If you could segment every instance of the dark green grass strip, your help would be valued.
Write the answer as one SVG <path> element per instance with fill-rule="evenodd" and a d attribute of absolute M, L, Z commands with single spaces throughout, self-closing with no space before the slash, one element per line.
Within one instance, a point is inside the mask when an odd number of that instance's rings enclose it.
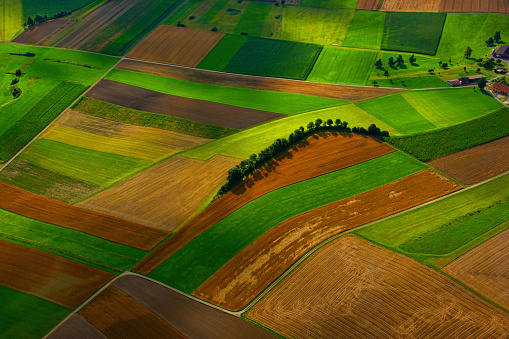
<path fill-rule="evenodd" d="M 489 142 L 509 135 L 509 108 L 501 108 L 493 112 L 473 120 L 456 125 L 440 129 L 408 136 L 396 137 L 389 137 L 388 143 L 412 155 L 422 161 L 427 161 L 469 148 Z"/>
<path fill-rule="evenodd" d="M 209 53 L 200 63 L 196 68 L 217 71 L 223 71 L 226 66 L 227 66 L 231 59 L 248 39 L 248 37 L 239 35 L 226 34 L 220 41 Z"/>

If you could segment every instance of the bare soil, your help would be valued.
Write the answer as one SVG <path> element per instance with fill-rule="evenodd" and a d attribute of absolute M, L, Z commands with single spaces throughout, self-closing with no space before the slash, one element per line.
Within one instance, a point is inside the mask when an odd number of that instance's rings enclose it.
<path fill-rule="evenodd" d="M 509 137 L 506 137 L 478 146 L 468 149 L 428 162 L 427 164 L 435 168 L 459 182 L 466 185 L 470 185 L 478 183 L 505 172 L 509 170 Z"/>
<path fill-rule="evenodd" d="M 67 29 L 71 24 L 72 26 L 72 21 L 64 19 L 54 19 L 31 27 L 27 29 L 19 35 L 12 41 L 16 42 L 39 45 L 44 44 L 44 40 L 49 39 L 53 35 L 61 31 Z"/>
<path fill-rule="evenodd" d="M 186 68 L 175 66 L 154 64 L 132 60 L 124 59 L 118 64 L 116 68 L 126 70 L 133 71 L 200 83 L 251 89 L 293 93 L 347 100 L 361 100 L 378 97 L 402 91 L 401 89 L 378 88 L 358 86 L 350 86 L 301 81 L 288 79 L 276 78 L 268 78 L 246 75 L 241 75 Z"/>
<path fill-rule="evenodd" d="M 178 117 L 213 125 L 241 129 L 245 129 L 251 127 L 286 116 L 281 114 L 251 109 L 207 101 L 175 96 L 149 90 L 144 88 L 121 83 L 109 80 L 101 80 L 99 83 L 86 93 L 87 97 L 138 110 Z"/>
<path fill-rule="evenodd" d="M 359 0 L 357 4 L 356 9 L 372 10 L 376 10 L 379 9 L 380 5 L 380 0 Z"/>
<path fill-rule="evenodd" d="M 381 10 L 386 11 L 393 11 L 416 12 L 438 12 L 441 4 L 442 0 L 384 0 L 381 7 Z"/>
<path fill-rule="evenodd" d="M 442 0 L 439 11 L 442 12 L 479 12 L 498 13 L 509 14 L 509 5 L 508 1 L 502 0 Z"/>
<path fill-rule="evenodd" d="M 0 182 L 0 208 L 23 216 L 60 226 L 84 232 L 95 236 L 121 244 L 144 250 L 150 250 L 167 236 L 169 232 L 149 227 L 112 216 L 70 205 L 25 191 L 16 187 Z"/>
<path fill-rule="evenodd" d="M 190 241 L 239 208 L 251 201 L 267 193 L 282 187 L 351 166 L 395 151 L 393 148 L 372 137 L 351 134 L 331 133 L 323 133 L 309 138 L 256 172 L 220 199 L 216 201 L 196 217 L 183 228 L 136 267 L 136 271 L 147 274 L 184 246 Z"/>
<path fill-rule="evenodd" d="M 69 318 L 52 333 L 47 337 L 50 339 L 67 339 L 71 338 L 94 339 L 106 339 L 107 337 L 98 330 L 80 315 L 75 313 Z"/>
<path fill-rule="evenodd" d="M 345 235 L 321 249 L 307 260 L 248 312 L 247 317 L 260 323 L 287 337 L 312 338 L 324 337 L 331 338 L 346 338 L 359 337 L 382 338 L 497 338 L 506 337 L 509 330 L 509 315 L 460 286 L 442 274 L 405 256 L 374 245 L 353 235 Z"/>

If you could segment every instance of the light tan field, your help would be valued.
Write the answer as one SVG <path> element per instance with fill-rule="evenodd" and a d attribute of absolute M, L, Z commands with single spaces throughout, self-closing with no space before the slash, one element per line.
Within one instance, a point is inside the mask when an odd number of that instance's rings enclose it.
<path fill-rule="evenodd" d="M 509 230 L 506 230 L 471 250 L 462 256 L 443 268 L 444 271 L 467 285 L 494 302 L 509 310 Z"/>
<path fill-rule="evenodd" d="M 498 13 L 509 14 L 509 2 L 505 0 L 442 0 L 439 11 L 444 12 L 481 12 Z"/>
<path fill-rule="evenodd" d="M 136 59 L 192 67 L 196 67 L 207 55 L 223 37 L 224 34 L 214 32 L 174 26 L 161 25 L 152 33 L 139 44 L 129 53 L 128 57 Z"/>
<path fill-rule="evenodd" d="M 381 0 L 359 0 L 357 4 L 356 9 L 373 10 L 374 10 L 378 9 L 380 1 Z"/>
<path fill-rule="evenodd" d="M 247 317 L 285 336 L 295 338 L 349 338 L 356 337 L 385 338 L 505 338 L 509 330 L 509 315 L 461 287 L 445 276 L 409 258 L 374 245 L 353 235 L 346 235 L 329 244 L 310 257 L 247 313 Z"/>
<path fill-rule="evenodd" d="M 440 5 L 443 0 L 384 0 L 380 10 L 387 11 L 393 11 L 416 12 L 438 12 Z"/>
<path fill-rule="evenodd" d="M 201 161 L 178 156 L 173 157 L 78 204 L 81 207 L 110 214 L 125 219 L 166 230 L 173 230 L 193 217 L 196 210 L 226 178 L 228 170 L 240 161 L 236 159 L 217 155 L 208 161 Z"/>

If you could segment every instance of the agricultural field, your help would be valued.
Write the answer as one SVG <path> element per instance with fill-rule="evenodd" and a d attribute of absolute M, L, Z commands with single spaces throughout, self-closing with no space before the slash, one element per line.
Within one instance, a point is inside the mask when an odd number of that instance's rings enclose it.
<path fill-rule="evenodd" d="M 56 1 L 52 0 L 21 0 L 23 8 L 23 18 L 25 22 L 28 16 L 34 17 L 37 13 L 42 16 L 46 15 L 51 16 L 59 12 L 64 11 L 75 11 L 82 8 L 86 7 L 93 3 L 97 3 L 97 1 L 91 0 L 60 0 Z"/>
<path fill-rule="evenodd" d="M 302 0 L 301 3 L 302 6 L 317 7 L 334 8 L 338 8 L 355 9 L 356 6 L 358 1 L 356 0 Z"/>
<path fill-rule="evenodd" d="M 86 200 L 76 205 L 81 207 L 105 213 L 145 225 L 171 231 L 175 229 L 193 217 L 196 210 L 216 189 L 226 178 L 227 171 L 241 161 L 237 159 L 217 156 L 207 161 L 200 161 L 179 156 L 175 156 Z"/>
<path fill-rule="evenodd" d="M 387 216 L 458 190 L 460 186 L 444 178 L 431 170 L 425 170 L 377 188 L 305 213 L 281 223 L 252 243 L 231 260 L 196 290 L 193 294 L 208 301 L 229 309 L 240 309 L 244 307 L 297 260 L 313 247 L 332 236 L 352 228 Z"/>
<path fill-rule="evenodd" d="M 17 33 L 21 29 L 23 20 L 22 13 L 22 6 L 20 1 L 12 0 L 2 0 L 0 3 L 0 13 L 2 13 L 2 20 L 0 23 L 0 41 L 10 41 Z"/>
<path fill-rule="evenodd" d="M 379 50 L 381 46 L 384 28 L 385 18 L 385 12 L 356 10 L 341 46 L 344 47 L 350 47 L 374 49 Z"/>
<path fill-rule="evenodd" d="M 458 1 L 450 0 L 443 0 L 440 6 L 439 12 L 465 12 L 469 13 L 474 12 L 479 12 L 498 13 L 509 14 L 509 5 L 506 1 L 502 0 L 462 0 Z"/>
<path fill-rule="evenodd" d="M 231 59 L 248 39 L 247 36 L 234 35 L 230 34 L 226 34 L 214 47 L 201 61 L 196 67 L 200 69 L 211 70 L 221 72 L 228 64 Z"/>
<path fill-rule="evenodd" d="M 509 315 L 459 286 L 449 278 L 400 254 L 393 253 L 352 235 L 347 235 L 336 240 L 315 253 L 250 310 L 246 313 L 247 317 L 287 337 L 330 337 L 349 338 L 353 332 L 379 337 L 418 336 L 430 335 L 436 337 L 461 336 L 466 333 L 475 333 L 478 338 L 501 337 L 509 324 Z M 472 315 L 465 318 L 464 314 Z"/>
<path fill-rule="evenodd" d="M 467 185 L 475 184 L 505 172 L 509 170 L 509 137 L 505 137 L 500 139 L 455 153 L 448 156 L 436 159 L 427 164 L 437 169 L 460 183 Z"/>
<path fill-rule="evenodd" d="M 71 337 L 78 333 L 83 336 L 87 338 L 96 339 L 103 339 L 106 337 L 91 324 L 78 314 L 74 313 L 68 318 L 67 318 L 63 324 L 59 324 L 57 328 L 48 333 L 48 338 L 55 339 L 63 339 Z"/>
<path fill-rule="evenodd" d="M 426 1 L 416 0 L 384 0 L 380 10 L 385 11 L 415 12 L 444 12 L 441 10 L 439 10 L 443 1 L 444 0 L 430 0 Z"/>

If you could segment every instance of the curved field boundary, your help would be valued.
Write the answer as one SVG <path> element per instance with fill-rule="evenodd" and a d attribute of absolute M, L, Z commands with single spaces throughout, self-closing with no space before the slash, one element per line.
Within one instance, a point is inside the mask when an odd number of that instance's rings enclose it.
<path fill-rule="evenodd" d="M 76 308 L 108 281 L 112 279 L 114 275 L 68 259 L 43 251 L 0 240 L 0 284 L 27 293 L 38 296 L 71 309 Z"/>
<path fill-rule="evenodd" d="M 287 337 L 316 337 L 351 338 L 353 333 L 359 337 L 388 337 L 445 338 L 449 337 L 476 338 L 504 337 L 509 328 L 509 315 L 461 287 L 445 276 L 400 254 L 394 253 L 351 235 L 342 237 L 321 249 L 302 264 L 288 277 L 247 313 L 247 317 Z"/>
<path fill-rule="evenodd" d="M 166 94 L 135 86 L 109 80 L 101 80 L 96 86 L 86 93 L 86 97 L 111 103 L 132 109 L 173 116 L 203 123 L 238 129 L 245 129 L 251 127 L 273 120 L 284 117 L 285 115 L 208 101 L 188 98 Z"/>
<path fill-rule="evenodd" d="M 231 260 L 196 290 L 192 294 L 227 309 L 242 309 L 303 255 L 316 245 L 336 234 L 390 215 L 432 200 L 462 188 L 431 170 L 425 170 L 358 195 L 316 209 L 285 221 L 260 237 Z"/>
<path fill-rule="evenodd" d="M 196 237 L 241 207 L 261 196 L 276 189 L 325 174 L 363 162 L 395 151 L 393 148 L 373 138 L 358 135 L 334 133 L 323 133 L 311 137 L 259 170 L 210 206 L 135 268 L 135 270 L 143 274 L 148 274 L 154 269 Z"/>
<path fill-rule="evenodd" d="M 191 67 L 196 67 L 208 54 L 224 36 L 224 34 L 208 31 L 164 25 L 161 25 L 152 33 L 133 49 L 127 56 L 131 58 Z"/>
<path fill-rule="evenodd" d="M 320 83 L 278 78 L 272 78 L 248 75 L 242 75 L 226 73 L 167 65 L 124 59 L 115 68 L 119 69 L 173 78 L 182 80 L 214 85 L 250 89 L 292 93 L 324 97 L 333 99 L 352 100 L 362 100 L 381 96 L 402 91 L 401 89 L 381 88 L 358 86 L 350 86 Z"/>
<path fill-rule="evenodd" d="M 440 7 L 440 12 L 481 12 L 496 13 L 509 14 L 509 5 L 508 1 L 504 0 L 442 0 Z"/>
<path fill-rule="evenodd" d="M 27 217 L 60 226 L 76 230 L 124 245 L 144 250 L 150 250 L 167 236 L 168 232 L 145 226 L 115 217 L 73 206 L 28 192 L 13 186 L 0 182 L 0 208 Z"/>

